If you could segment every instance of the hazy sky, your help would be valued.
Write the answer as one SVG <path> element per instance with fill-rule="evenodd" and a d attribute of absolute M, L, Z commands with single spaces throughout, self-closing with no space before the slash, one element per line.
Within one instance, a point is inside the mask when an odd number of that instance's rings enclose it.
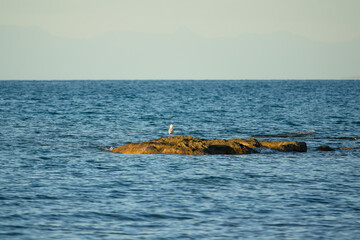
<path fill-rule="evenodd" d="M 13 79 L 330 79 L 360 79 L 360 0 L 0 0 L 0 80 Z"/>
<path fill-rule="evenodd" d="M 118 30 L 152 33 L 171 33 L 181 28 L 186 28 L 201 36 L 210 37 L 222 37 L 237 36 L 244 33 L 255 33 L 260 34 L 285 31 L 306 37 L 313 40 L 326 41 L 338 41 L 349 40 L 360 37 L 360 0 L 354 0 L 52 0 L 0 0 L 0 25 L 37 26 L 55 35 L 69 37 L 92 37 L 109 31 Z"/>

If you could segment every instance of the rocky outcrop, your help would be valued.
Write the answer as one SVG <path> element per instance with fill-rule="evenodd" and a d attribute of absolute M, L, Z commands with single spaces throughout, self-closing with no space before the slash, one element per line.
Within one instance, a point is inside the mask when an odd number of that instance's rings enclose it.
<path fill-rule="evenodd" d="M 208 140 L 195 138 L 190 136 L 185 137 L 181 136 L 174 136 L 172 137 L 165 137 L 140 143 L 130 143 L 111 150 L 113 152 L 125 154 L 159 154 L 157 153 L 169 154 L 204 155 L 217 154 L 231 154 L 235 155 L 240 154 L 246 154 L 257 153 L 257 148 L 268 148 L 285 152 L 307 152 L 307 147 L 305 142 L 297 141 L 259 141 L 255 139 L 239 139 L 239 138 L 227 140 L 221 139 Z"/>
<path fill-rule="evenodd" d="M 324 146 L 320 146 L 315 149 L 318 151 L 335 151 L 340 149 L 341 150 L 355 150 L 360 149 L 360 147 L 344 147 L 335 149 L 330 147 L 326 145 L 322 145 Z"/>

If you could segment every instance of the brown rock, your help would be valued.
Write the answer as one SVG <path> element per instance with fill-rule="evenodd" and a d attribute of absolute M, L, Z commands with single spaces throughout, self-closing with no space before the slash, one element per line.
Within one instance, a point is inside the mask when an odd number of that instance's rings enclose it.
<path fill-rule="evenodd" d="M 317 150 L 320 151 L 334 151 L 336 150 L 326 145 L 324 145 L 322 146 L 317 147 Z"/>
<path fill-rule="evenodd" d="M 248 154 L 258 152 L 253 148 L 264 147 L 274 149 L 280 151 L 291 152 L 289 151 L 302 152 L 307 152 L 306 142 L 274 141 L 259 141 L 255 139 L 233 139 L 227 140 L 221 139 L 207 140 L 194 138 L 190 136 L 185 137 L 181 136 L 174 136 L 172 137 L 165 137 L 140 143 L 132 143 L 121 146 L 112 150 L 114 152 L 125 154 L 156 154 L 160 153 L 175 154 L 200 155 L 217 154 Z"/>
<path fill-rule="evenodd" d="M 305 142 L 299 141 L 259 141 L 259 143 L 263 146 L 261 147 L 266 147 L 272 149 L 285 152 L 306 152 L 307 150 L 307 146 Z"/>
<path fill-rule="evenodd" d="M 343 150 L 353 150 L 360 149 L 360 147 L 346 147 L 342 148 L 339 149 Z"/>

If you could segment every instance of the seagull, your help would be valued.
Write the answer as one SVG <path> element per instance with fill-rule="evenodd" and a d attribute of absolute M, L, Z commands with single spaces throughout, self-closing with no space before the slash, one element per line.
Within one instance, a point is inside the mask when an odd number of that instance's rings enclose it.
<path fill-rule="evenodd" d="M 168 132 L 170 136 L 172 135 L 173 131 L 173 124 L 170 124 L 170 126 Z"/>

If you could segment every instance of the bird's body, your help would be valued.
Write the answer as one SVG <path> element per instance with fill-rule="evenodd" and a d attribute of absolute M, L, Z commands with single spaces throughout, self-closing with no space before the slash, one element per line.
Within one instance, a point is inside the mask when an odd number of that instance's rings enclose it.
<path fill-rule="evenodd" d="M 168 132 L 170 136 L 172 135 L 173 131 L 173 124 L 170 124 L 170 126 Z"/>

